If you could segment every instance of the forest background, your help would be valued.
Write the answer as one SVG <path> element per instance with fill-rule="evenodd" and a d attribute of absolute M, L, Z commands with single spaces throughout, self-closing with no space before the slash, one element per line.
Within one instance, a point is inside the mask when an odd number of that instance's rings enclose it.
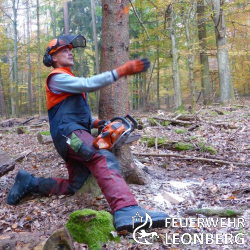
<path fill-rule="evenodd" d="M 250 2 L 241 0 L 237 1 L 202 0 L 180 1 L 146 0 L 131 0 L 129 7 L 129 59 L 145 57 L 149 58 L 151 62 L 151 69 L 146 73 L 134 75 L 129 78 L 129 100 L 130 110 L 166 109 L 181 108 L 185 105 L 195 108 L 196 103 L 201 102 L 208 104 L 215 102 L 226 103 L 248 94 L 250 90 L 250 59 L 248 50 L 250 37 L 248 33 L 250 28 L 249 16 L 250 8 Z M 58 0 L 1 0 L 0 5 L 0 88 L 1 118 L 37 114 L 41 115 L 46 113 L 45 81 L 50 70 L 41 63 L 47 43 L 52 39 L 63 34 L 83 34 L 87 40 L 87 47 L 83 49 L 77 49 L 73 51 L 75 63 L 72 71 L 78 76 L 89 77 L 99 72 L 99 59 L 101 62 L 101 53 L 103 36 L 102 17 L 103 11 L 107 6 L 107 1 L 111 5 L 125 4 L 126 0 L 104 1 L 96 0 L 91 2 L 90 0 L 74 0 L 69 2 Z M 89 102 L 93 112 L 98 113 L 98 93 L 90 93 Z M 94 27 L 92 11 L 94 8 Z M 115 16 L 120 16 L 118 11 Z M 95 36 L 97 43 L 95 47 Z M 119 56 L 117 60 L 119 65 Z"/>

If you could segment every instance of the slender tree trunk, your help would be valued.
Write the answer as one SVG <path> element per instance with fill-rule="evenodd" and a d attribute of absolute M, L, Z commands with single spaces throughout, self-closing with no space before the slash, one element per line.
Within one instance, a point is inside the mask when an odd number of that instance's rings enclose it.
<path fill-rule="evenodd" d="M 203 95 L 203 103 L 206 105 L 210 103 L 211 103 L 211 89 L 210 82 L 209 67 L 207 51 L 207 45 L 206 38 L 207 40 L 206 29 L 206 23 L 204 19 L 205 6 L 204 5 L 204 0 L 198 0 L 197 8 L 198 26 L 198 33 L 200 48 L 200 59 L 201 65 L 202 79 L 201 83 Z"/>
<path fill-rule="evenodd" d="M 1 70 L 1 63 L 0 66 L 0 101 L 1 111 L 1 115 L 2 117 L 6 117 L 6 108 L 4 96 L 3 81 Z"/>
<path fill-rule="evenodd" d="M 99 56 L 97 40 L 96 29 L 95 11 L 95 7 L 94 0 L 91 0 L 91 8 L 92 18 L 93 32 L 94 36 L 95 52 L 95 62 L 96 70 L 96 74 L 98 74 L 100 73 L 99 60 Z M 96 104 L 98 110 L 99 104 L 99 97 L 100 91 L 96 91 Z"/>
<path fill-rule="evenodd" d="M 126 63 L 129 59 L 129 0 L 124 0 L 123 3 L 111 0 L 103 0 L 102 3 L 103 16 L 102 23 L 102 35 L 101 58 L 101 72 L 112 70 Z M 99 119 L 110 119 L 115 116 L 124 116 L 128 113 L 129 105 L 129 90 L 128 77 L 126 76 L 121 78 L 113 84 L 106 87 L 100 91 L 99 114 Z M 128 145 L 124 145 L 121 149 L 116 151 L 115 154 L 120 162 L 121 170 L 123 176 L 127 182 L 131 183 L 144 184 L 146 179 L 142 178 L 146 175 L 137 168 L 133 161 L 130 149 Z"/>
<path fill-rule="evenodd" d="M 194 78 L 194 59 L 195 59 L 193 50 L 192 49 L 193 46 L 192 43 L 194 44 L 195 42 L 195 35 L 193 35 L 193 39 L 194 39 L 191 43 L 190 28 L 189 26 L 190 22 L 190 18 L 192 10 L 195 8 L 196 1 L 192 1 L 190 4 L 188 11 L 188 13 L 183 13 L 183 22 L 185 29 L 187 42 L 188 50 L 188 62 L 189 74 L 189 78 L 191 93 L 191 105 L 193 109 L 195 108 L 196 104 L 196 88 Z M 193 27 L 193 30 L 195 30 L 195 27 Z"/>
<path fill-rule="evenodd" d="M 17 12 L 19 0 L 12 0 L 12 7 L 14 19 L 13 21 L 14 37 L 14 80 L 13 78 L 15 85 L 15 108 L 16 116 L 19 116 L 19 93 L 18 89 L 19 85 L 18 80 L 18 65 L 17 48 Z M 17 4 L 17 8 L 16 6 Z"/>
<path fill-rule="evenodd" d="M 40 43 L 40 21 L 39 4 L 39 0 L 37 0 L 37 42 L 38 60 L 38 71 L 37 75 L 38 81 L 38 94 L 39 112 L 39 117 L 41 117 L 42 110 L 41 105 L 42 101 L 41 92 L 41 60 Z"/>
<path fill-rule="evenodd" d="M 220 90 L 220 94 L 221 102 L 224 103 L 229 101 L 229 100 L 235 98 L 232 95 L 231 85 L 230 64 L 227 43 L 226 35 L 225 16 L 223 12 L 223 8 L 224 2 L 223 0 L 211 0 L 213 11 L 213 19 L 215 26 L 215 32 L 217 49 L 218 71 L 219 69 Z"/>
<path fill-rule="evenodd" d="M 174 92 L 175 90 L 174 96 L 174 100 L 175 108 L 178 109 L 181 105 L 182 107 L 182 97 L 181 88 L 180 77 L 178 61 L 179 53 L 177 48 L 175 30 L 175 15 L 173 7 L 173 4 L 170 4 L 167 8 L 166 14 L 167 13 L 168 14 L 170 33 L 171 44 L 172 52 L 172 75 L 174 87 Z"/>
<path fill-rule="evenodd" d="M 67 1 L 64 1 L 63 7 L 64 11 L 64 21 L 65 35 L 69 35 L 69 23 L 68 12 L 68 8 Z"/>
<path fill-rule="evenodd" d="M 157 108 L 160 109 L 160 59 L 159 48 L 159 44 L 157 47 Z"/>
<path fill-rule="evenodd" d="M 32 106 L 33 108 L 32 101 L 32 93 L 31 76 L 31 63 L 30 46 L 30 26 L 29 9 L 29 1 L 27 0 L 26 3 L 26 9 L 27 7 L 26 16 L 27 32 L 27 55 L 28 73 L 28 111 L 30 115 L 32 112 Z"/>

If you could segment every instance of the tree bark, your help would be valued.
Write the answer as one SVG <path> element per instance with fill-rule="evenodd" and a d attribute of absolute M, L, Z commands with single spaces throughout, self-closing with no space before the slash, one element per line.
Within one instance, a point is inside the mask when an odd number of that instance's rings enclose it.
<path fill-rule="evenodd" d="M 26 10 L 27 20 L 26 19 L 27 28 L 27 55 L 28 73 L 28 109 L 30 115 L 32 112 L 32 93 L 31 76 L 31 64 L 30 47 L 30 27 L 29 10 L 29 1 L 27 0 L 26 3 L 27 12 Z"/>
<path fill-rule="evenodd" d="M 0 65 L 0 99 L 1 111 L 1 115 L 2 117 L 6 117 L 6 108 L 4 96 L 3 82 L 2 78 L 1 69 L 1 63 Z"/>
<path fill-rule="evenodd" d="M 13 78 L 15 85 L 15 111 L 17 117 L 19 114 L 19 96 L 18 85 L 19 87 L 18 78 L 18 62 L 17 51 L 17 12 L 19 1 L 20 0 L 12 0 L 12 7 L 14 19 L 13 21 L 14 33 L 14 80 Z M 16 6 L 17 4 L 17 8 Z"/>
<path fill-rule="evenodd" d="M 231 89 L 232 88 L 231 83 L 230 68 L 230 64 L 228 52 L 226 33 L 225 18 L 225 16 L 223 10 L 224 1 L 222 0 L 211 0 L 213 11 L 213 19 L 215 26 L 215 33 L 217 49 L 218 70 L 219 70 L 220 89 L 220 93 L 221 103 L 225 103 L 229 101 L 235 97 L 231 96 L 233 92 Z"/>
<path fill-rule="evenodd" d="M 193 50 L 192 52 L 192 47 L 193 47 L 192 43 L 195 44 L 195 34 L 193 34 L 193 41 L 191 41 L 192 39 L 190 33 L 190 28 L 189 26 L 190 22 L 190 18 L 192 10 L 195 8 L 196 1 L 191 1 L 190 5 L 188 9 L 188 12 L 183 14 L 183 21 L 185 29 L 187 42 L 188 50 L 188 62 L 189 74 L 189 78 L 191 93 L 191 105 L 193 109 L 195 109 L 196 103 L 196 88 L 194 78 L 194 64 L 195 56 Z M 193 30 L 195 30 L 195 27 L 193 27 Z"/>
<path fill-rule="evenodd" d="M 116 3 L 110 0 L 103 0 L 102 3 L 103 14 L 102 27 L 102 35 L 101 58 L 101 72 L 112 70 L 126 63 L 129 59 L 129 18 L 128 11 L 126 14 L 126 11 L 129 6 L 129 0 L 124 0 L 123 3 Z M 128 77 L 126 76 L 121 78 L 113 84 L 106 87 L 100 91 L 99 116 L 102 120 L 104 118 L 109 119 L 114 116 L 124 116 L 128 111 L 128 106 L 129 102 L 128 95 Z"/>
<path fill-rule="evenodd" d="M 209 67 L 207 51 L 207 45 L 206 38 L 207 40 L 206 29 L 206 23 L 204 19 L 205 6 L 204 5 L 204 0 L 198 0 L 197 7 L 198 27 L 198 33 L 200 48 L 201 49 L 200 54 L 200 60 L 202 68 L 201 69 L 202 75 L 202 79 L 201 83 L 203 95 L 203 101 L 204 105 L 211 103 L 211 89 L 210 82 Z"/>
<path fill-rule="evenodd" d="M 37 74 L 38 82 L 38 93 L 39 111 L 39 118 L 41 118 L 42 114 L 41 116 L 42 110 L 41 106 L 42 101 L 41 92 L 41 61 L 40 56 L 41 58 L 40 45 L 40 21 L 39 4 L 39 0 L 37 0 L 37 41 L 38 59 L 38 70 Z"/>
<path fill-rule="evenodd" d="M 178 61 L 179 53 L 177 48 L 175 30 L 175 15 L 173 7 L 173 4 L 169 4 L 166 11 L 166 17 L 168 17 L 168 18 L 170 33 L 172 58 L 172 74 L 174 89 L 174 104 L 176 109 L 178 109 L 181 105 L 182 107 L 182 97 L 181 88 L 180 77 Z"/>
<path fill-rule="evenodd" d="M 112 70 L 126 63 L 129 59 L 129 0 L 120 1 L 104 0 L 102 2 L 103 17 L 102 24 L 102 35 L 101 58 L 101 72 Z M 113 84 L 101 89 L 100 93 L 99 112 L 99 119 L 110 119 L 115 116 L 120 116 L 124 117 L 128 112 L 129 108 L 129 92 L 128 77 L 126 76 L 121 78 Z M 129 146 L 124 146 L 115 153 L 118 157 L 122 173 L 126 172 L 134 165 Z M 130 172 L 134 174 L 137 170 L 142 177 L 144 172 L 134 166 Z M 126 175 L 124 180 L 128 181 L 128 177 L 132 175 Z M 140 180 L 138 184 L 142 184 L 143 180 Z"/>

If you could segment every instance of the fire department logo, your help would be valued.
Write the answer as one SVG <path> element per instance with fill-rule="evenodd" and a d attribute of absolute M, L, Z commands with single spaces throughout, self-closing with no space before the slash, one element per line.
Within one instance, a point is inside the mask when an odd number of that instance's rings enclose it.
<path fill-rule="evenodd" d="M 137 243 L 141 244 L 150 245 L 154 243 L 147 241 L 150 239 L 152 242 L 154 237 L 159 238 L 158 234 L 155 232 L 147 233 L 144 229 L 140 229 L 146 226 L 149 221 L 149 227 L 147 228 L 151 228 L 152 224 L 152 218 L 147 214 L 149 213 L 145 213 L 146 215 L 145 222 L 141 225 L 136 228 L 135 229 L 133 233 L 133 238 Z M 142 222 L 143 216 L 140 216 L 138 212 L 137 212 L 135 216 L 132 217 L 133 221 L 133 227 L 134 229 L 135 222 Z"/>

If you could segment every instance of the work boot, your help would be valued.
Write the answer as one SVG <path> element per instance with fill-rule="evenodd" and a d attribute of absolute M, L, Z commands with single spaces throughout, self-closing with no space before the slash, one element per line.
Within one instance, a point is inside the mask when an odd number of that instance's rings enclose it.
<path fill-rule="evenodd" d="M 163 212 L 152 212 L 145 209 L 139 206 L 128 206 L 115 211 L 114 216 L 114 225 L 117 232 L 121 231 L 126 230 L 129 232 L 134 232 L 132 231 L 140 225 L 145 224 L 146 214 L 145 215 L 146 211 L 151 218 L 152 220 L 152 228 L 158 228 L 165 227 L 165 222 L 166 218 L 169 218 L 168 214 L 167 214 Z M 144 227 L 146 228 L 149 227 L 150 223 L 150 219 L 149 219 Z"/>
<path fill-rule="evenodd" d="M 38 178 L 35 177 L 26 171 L 24 170 L 20 170 L 17 174 L 15 180 L 15 182 L 8 195 L 7 200 L 7 204 L 11 205 L 15 205 L 16 204 L 28 194 L 32 193 L 30 192 L 34 192 L 36 193 L 38 189 Z"/>

